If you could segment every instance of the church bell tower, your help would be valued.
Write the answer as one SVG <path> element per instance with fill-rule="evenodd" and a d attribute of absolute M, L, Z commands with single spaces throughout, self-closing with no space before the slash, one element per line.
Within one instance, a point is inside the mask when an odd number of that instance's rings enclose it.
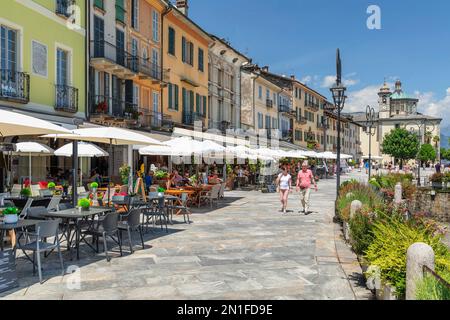
<path fill-rule="evenodd" d="M 389 87 L 385 81 L 382 88 L 380 90 L 378 94 L 379 98 L 378 102 L 379 104 L 379 117 L 380 119 L 384 119 L 389 118 L 391 114 L 390 105 L 390 97 L 392 93 Z"/>

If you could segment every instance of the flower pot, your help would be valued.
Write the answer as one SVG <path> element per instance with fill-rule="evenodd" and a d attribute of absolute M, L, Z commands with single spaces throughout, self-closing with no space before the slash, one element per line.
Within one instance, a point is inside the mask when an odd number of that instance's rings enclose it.
<path fill-rule="evenodd" d="M 6 224 L 16 224 L 18 222 L 19 218 L 20 217 L 16 214 L 9 214 L 4 216 L 3 222 Z"/>

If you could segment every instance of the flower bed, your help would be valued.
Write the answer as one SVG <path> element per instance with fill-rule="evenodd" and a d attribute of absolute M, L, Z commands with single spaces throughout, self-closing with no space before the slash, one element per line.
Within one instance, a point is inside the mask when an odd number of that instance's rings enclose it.
<path fill-rule="evenodd" d="M 353 250 L 359 257 L 364 269 L 374 270 L 374 265 L 379 272 L 379 281 L 382 285 L 377 287 L 377 296 L 383 299 L 392 299 L 393 295 L 401 300 L 405 295 L 406 279 L 406 252 L 411 245 L 417 242 L 424 242 L 431 246 L 435 253 L 435 260 L 436 272 L 441 275 L 450 274 L 450 253 L 447 247 L 441 241 L 445 231 L 439 224 L 425 215 L 417 213 L 409 214 L 407 205 L 414 195 L 412 189 L 402 193 L 406 204 L 394 205 L 392 200 L 394 187 L 399 182 L 407 188 L 411 186 L 412 177 L 407 175 L 394 175 L 378 177 L 372 180 L 368 186 L 355 181 L 344 183 L 341 187 L 337 204 L 337 211 L 341 219 L 347 227 L 348 238 Z M 351 202 L 358 199 L 364 205 L 351 219 L 350 214 Z M 365 274 L 369 279 L 374 276 L 371 271 Z M 428 283 L 423 285 L 424 289 L 431 287 Z"/>

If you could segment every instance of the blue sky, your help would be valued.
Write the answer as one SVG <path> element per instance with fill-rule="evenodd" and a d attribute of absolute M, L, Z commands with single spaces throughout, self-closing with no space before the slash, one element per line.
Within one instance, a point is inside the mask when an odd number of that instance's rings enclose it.
<path fill-rule="evenodd" d="M 268 65 L 273 72 L 288 75 L 294 74 L 316 90 L 329 96 L 327 86 L 335 73 L 335 51 L 338 46 L 341 50 L 344 77 L 347 81 L 349 101 L 348 112 L 363 109 L 368 104 L 376 106 L 377 92 L 385 77 L 391 83 L 400 78 L 407 93 L 418 96 L 421 100 L 420 110 L 429 114 L 444 117 L 444 127 L 450 126 L 450 117 L 444 113 L 450 106 L 450 0 L 432 0 L 426 1 L 410 0 L 406 1 L 396 0 L 347 0 L 343 1 L 327 0 L 190 0 L 190 17 L 209 32 L 229 40 L 234 47 L 246 54 L 261 66 Z M 381 30 L 369 30 L 365 24 L 368 18 L 367 7 L 373 4 L 381 8 Z"/>

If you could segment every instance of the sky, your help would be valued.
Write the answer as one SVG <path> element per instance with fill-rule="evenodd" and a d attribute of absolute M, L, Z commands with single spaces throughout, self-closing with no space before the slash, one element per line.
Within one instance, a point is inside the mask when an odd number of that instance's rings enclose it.
<path fill-rule="evenodd" d="M 329 98 L 329 87 L 335 79 L 335 62 L 336 48 L 340 48 L 348 100 L 344 110 L 348 112 L 365 110 L 367 104 L 377 108 L 377 93 L 385 78 L 392 88 L 397 79 L 402 80 L 404 92 L 420 98 L 419 112 L 444 118 L 442 127 L 450 136 L 450 69 L 450 0 L 430 0 L 426 1 L 412 0 L 347 0 L 343 1 L 329 0 L 190 0 L 189 16 L 207 31 L 229 41 L 236 48 L 261 66 L 270 66 L 270 71 L 288 76 L 293 75 Z M 373 21 L 372 12 L 367 13 L 369 5 L 376 5 L 380 10 L 380 29 L 368 29 L 367 20 Z"/>

